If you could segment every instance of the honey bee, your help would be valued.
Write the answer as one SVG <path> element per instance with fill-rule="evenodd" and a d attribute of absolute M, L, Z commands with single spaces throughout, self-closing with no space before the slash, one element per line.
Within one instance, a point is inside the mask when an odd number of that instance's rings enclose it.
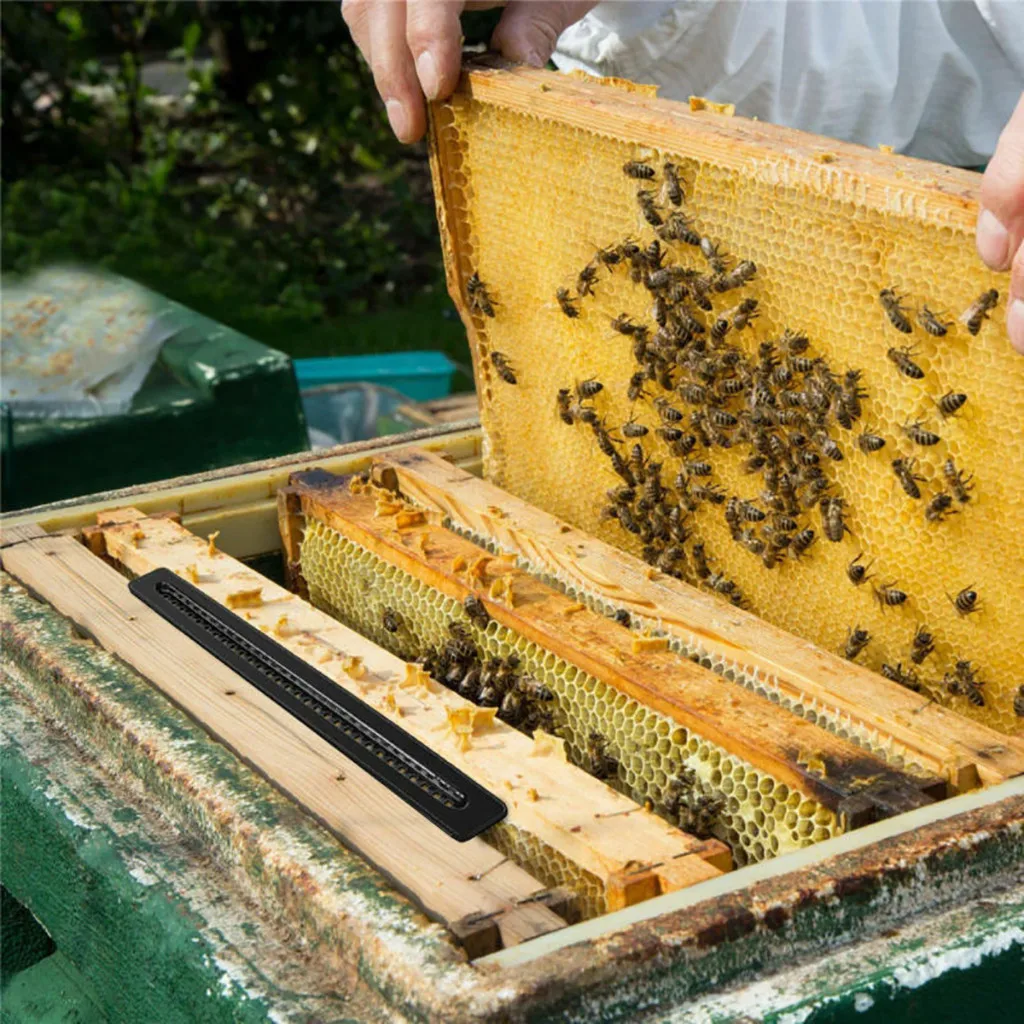
<path fill-rule="evenodd" d="M 647 223 L 653 227 L 657 228 L 663 226 L 663 219 L 656 206 L 654 193 L 641 187 L 637 192 L 636 196 L 639 207 Z"/>
<path fill-rule="evenodd" d="M 947 672 L 944 676 L 943 683 L 950 694 L 966 697 L 971 704 L 978 707 L 985 707 L 985 699 L 982 691 L 985 685 L 985 681 L 978 678 L 970 660 L 963 659 L 957 661 L 952 673 Z"/>
<path fill-rule="evenodd" d="M 1013 704 L 1014 713 L 1018 717 L 1024 717 L 1024 685 L 1022 683 L 1014 697 Z"/>
<path fill-rule="evenodd" d="M 731 413 L 721 409 L 711 409 L 708 413 L 708 419 L 714 426 L 728 428 L 736 426 L 738 422 L 737 417 Z"/>
<path fill-rule="evenodd" d="M 888 607 L 897 607 L 903 605 L 908 599 L 908 595 L 903 591 L 899 589 L 895 586 L 895 581 L 891 581 L 874 589 L 875 596 L 883 610 Z"/>
<path fill-rule="evenodd" d="M 683 463 L 683 472 L 688 476 L 704 477 L 712 474 L 713 469 L 710 463 L 701 461 L 687 461 Z"/>
<path fill-rule="evenodd" d="M 707 403 L 708 397 L 707 390 L 704 386 L 694 383 L 687 383 L 679 386 L 677 390 L 681 398 L 689 404 L 698 405 L 703 405 Z"/>
<path fill-rule="evenodd" d="M 846 571 L 848 578 L 855 586 L 859 586 L 873 577 L 868 574 L 873 562 L 873 561 L 865 565 L 861 560 L 864 554 L 860 553 L 848 564 Z"/>
<path fill-rule="evenodd" d="M 786 327 L 780 340 L 780 346 L 789 356 L 798 356 L 803 354 L 809 346 L 809 339 L 805 333 L 792 331 Z"/>
<path fill-rule="evenodd" d="M 732 325 L 729 319 L 725 316 L 721 316 L 716 319 L 712 325 L 710 332 L 710 336 L 713 341 L 718 343 L 722 342 L 729 331 Z"/>
<path fill-rule="evenodd" d="M 929 522 L 942 522 L 947 515 L 956 514 L 956 510 L 951 509 L 953 498 L 948 494 L 944 492 L 939 492 L 930 501 L 926 507 L 925 512 L 925 519 Z"/>
<path fill-rule="evenodd" d="M 637 482 L 633 473 L 626 461 L 616 450 L 609 458 L 614 472 L 630 487 L 635 487 Z"/>
<path fill-rule="evenodd" d="M 693 545 L 691 549 L 691 557 L 693 561 L 695 573 L 699 579 L 705 580 L 712 574 L 708 564 L 706 552 L 703 542 L 698 542 Z"/>
<path fill-rule="evenodd" d="M 796 531 L 798 524 L 797 519 L 780 512 L 775 512 L 772 516 L 772 523 L 776 529 L 790 533 Z"/>
<path fill-rule="evenodd" d="M 617 773 L 618 761 L 607 753 L 605 739 L 598 732 L 592 732 L 588 735 L 583 768 L 598 779 L 606 779 L 612 777 Z"/>
<path fill-rule="evenodd" d="M 951 490 L 960 504 L 967 504 L 970 500 L 969 491 L 973 489 L 971 482 L 973 474 L 965 477 L 962 471 L 957 469 L 952 458 L 947 458 L 943 466 L 943 471 Z"/>
<path fill-rule="evenodd" d="M 590 425 L 593 432 L 599 448 L 604 455 L 610 458 L 617 453 L 615 446 L 615 442 L 600 420 L 595 419 Z"/>
<path fill-rule="evenodd" d="M 667 399 L 662 397 L 655 399 L 654 405 L 664 422 L 669 423 L 677 423 L 683 420 L 683 414 L 669 403 Z"/>
<path fill-rule="evenodd" d="M 913 352 L 911 347 L 906 346 L 901 348 L 892 347 L 888 349 L 887 356 L 894 364 L 902 375 L 912 379 L 921 379 L 925 376 L 924 372 L 913 360 Z"/>
<path fill-rule="evenodd" d="M 602 265 L 611 268 L 622 262 L 623 256 L 622 248 L 617 246 L 611 246 L 604 248 L 600 248 L 595 252 L 594 259 Z"/>
<path fill-rule="evenodd" d="M 941 315 L 935 313 L 926 305 L 922 305 L 918 312 L 918 322 L 929 334 L 939 337 L 945 336 L 948 332 L 948 328 L 953 325 L 953 321 L 946 321 L 942 319 Z"/>
<path fill-rule="evenodd" d="M 692 218 L 686 216 L 678 211 L 671 211 L 662 226 L 656 229 L 659 237 L 665 241 L 679 241 L 692 246 L 700 246 L 700 234 L 694 230 Z"/>
<path fill-rule="evenodd" d="M 914 470 L 916 460 L 912 458 L 897 458 L 892 461 L 892 468 L 906 494 L 912 498 L 921 499 L 921 492 L 918 484 L 926 479 L 916 474 Z"/>
<path fill-rule="evenodd" d="M 638 161 L 627 161 L 623 166 L 623 170 L 626 175 L 632 178 L 640 180 L 649 180 L 655 177 L 655 169 L 646 163 Z"/>
<path fill-rule="evenodd" d="M 739 506 L 738 510 L 741 518 L 750 522 L 763 522 L 766 518 L 766 513 L 750 502 L 745 500 L 739 502 Z"/>
<path fill-rule="evenodd" d="M 870 641 L 870 632 L 857 626 L 852 629 L 848 629 L 847 638 L 843 654 L 846 659 L 853 661 L 861 654 L 868 645 Z"/>
<path fill-rule="evenodd" d="M 502 353 L 494 350 L 491 354 L 491 361 L 500 379 L 509 384 L 513 385 L 517 384 L 517 377 L 511 366 L 507 357 Z"/>
<path fill-rule="evenodd" d="M 589 425 L 593 428 L 598 421 L 597 411 L 592 407 L 577 403 L 573 403 L 571 407 L 572 415 L 581 422 Z"/>
<path fill-rule="evenodd" d="M 481 313 L 491 318 L 495 318 L 494 304 L 477 272 L 473 272 L 467 280 L 466 287 L 468 305 L 473 312 Z"/>
<path fill-rule="evenodd" d="M 801 530 L 792 537 L 791 548 L 796 557 L 800 557 L 811 545 L 815 538 L 815 531 L 809 527 Z"/>
<path fill-rule="evenodd" d="M 636 496 L 635 488 L 625 487 L 621 487 L 606 491 L 607 496 L 614 504 L 623 503 L 630 504 L 635 500 Z"/>
<path fill-rule="evenodd" d="M 912 326 L 906 314 L 905 308 L 902 304 L 902 299 L 893 288 L 885 288 L 879 294 L 879 300 L 892 326 L 902 333 L 909 335 L 912 331 Z"/>
<path fill-rule="evenodd" d="M 919 445 L 924 446 L 933 446 L 941 441 L 941 437 L 933 432 L 924 429 L 921 424 L 922 420 L 917 422 L 904 424 L 901 428 L 903 432 L 910 440 Z"/>
<path fill-rule="evenodd" d="M 814 438 L 821 452 L 833 461 L 843 461 L 844 457 L 842 450 L 838 443 L 830 437 L 824 431 L 820 431 L 815 434 Z"/>
<path fill-rule="evenodd" d="M 679 178 L 676 165 L 670 162 L 665 162 L 662 169 L 665 186 L 665 192 L 670 202 L 675 206 L 681 206 L 685 198 L 683 188 Z"/>
<path fill-rule="evenodd" d="M 866 432 L 859 435 L 856 441 L 857 445 L 863 452 L 868 453 L 876 452 L 885 446 L 885 439 L 878 435 Z"/>
<path fill-rule="evenodd" d="M 471 621 L 481 629 L 485 628 L 491 620 L 488 612 L 484 604 L 476 595 L 470 594 L 465 599 L 463 603 L 464 610 Z"/>
<path fill-rule="evenodd" d="M 689 290 L 694 302 L 704 311 L 709 312 L 713 310 L 713 304 L 707 293 L 713 288 L 712 280 L 698 275 L 689 282 Z M 717 288 L 717 282 L 713 286 Z"/>
<path fill-rule="evenodd" d="M 715 279 L 713 285 L 715 291 L 721 293 L 741 287 L 748 283 L 756 274 L 757 270 L 755 262 L 748 260 L 742 260 L 734 269 L 719 274 Z"/>
<path fill-rule="evenodd" d="M 594 397 L 603 389 L 604 385 L 594 378 L 589 378 L 576 385 L 576 390 L 578 397 L 582 400 Z"/>
<path fill-rule="evenodd" d="M 621 426 L 621 431 L 624 436 L 630 438 L 639 438 L 647 435 L 649 431 L 648 426 L 635 422 L 632 418 Z"/>
<path fill-rule="evenodd" d="M 976 591 L 972 589 L 973 585 L 970 585 L 962 589 L 954 596 L 947 594 L 947 596 L 960 616 L 963 617 L 979 610 L 978 595 Z"/>
<path fill-rule="evenodd" d="M 644 388 L 647 381 L 647 377 L 645 371 L 638 371 L 632 375 L 629 381 L 627 389 L 627 396 L 630 401 L 634 402 L 639 400 L 646 395 Z"/>
<path fill-rule="evenodd" d="M 843 510 L 846 503 L 841 498 L 831 497 L 823 497 L 820 502 L 820 508 L 825 533 L 829 540 L 837 543 L 842 541 L 845 533 L 853 533 L 845 522 Z"/>
<path fill-rule="evenodd" d="M 966 403 L 968 395 L 950 391 L 934 401 L 941 414 L 945 418 L 955 415 L 963 406 Z"/>
<path fill-rule="evenodd" d="M 919 625 L 912 639 L 911 652 L 911 659 L 914 664 L 921 665 L 928 656 L 933 653 L 935 648 L 933 635 L 922 625 Z"/>
<path fill-rule="evenodd" d="M 900 661 L 894 666 L 884 662 L 881 667 L 881 674 L 887 679 L 915 692 L 920 692 L 921 684 L 916 673 L 911 669 L 904 669 Z"/>
<path fill-rule="evenodd" d="M 577 279 L 577 292 L 580 297 L 594 294 L 593 290 L 593 286 L 597 279 L 597 267 L 591 262 L 584 266 L 580 272 Z"/>
<path fill-rule="evenodd" d="M 710 838 L 725 805 L 724 799 L 711 797 L 702 793 L 691 793 L 683 804 L 679 817 L 680 827 L 688 833 L 702 839 Z"/>
<path fill-rule="evenodd" d="M 578 298 L 575 299 L 570 296 L 568 289 L 563 287 L 556 290 L 556 298 L 563 314 L 568 318 L 576 318 L 581 314 L 576 303 L 580 302 Z"/>
<path fill-rule="evenodd" d="M 575 421 L 575 417 L 572 411 L 571 391 L 567 388 L 558 389 L 556 400 L 556 406 L 559 416 L 563 422 L 569 425 L 573 425 Z"/>
<path fill-rule="evenodd" d="M 726 261 L 728 256 L 720 250 L 720 246 L 712 242 L 710 238 L 702 237 L 700 243 L 700 249 L 713 273 L 717 275 L 725 275 L 728 270 Z"/>
<path fill-rule="evenodd" d="M 669 426 L 663 426 L 656 429 L 656 434 L 665 441 L 670 444 L 679 442 L 683 439 L 684 433 L 681 428 Z"/>
<path fill-rule="evenodd" d="M 647 472 L 647 460 L 643 448 L 638 442 L 632 446 L 629 458 L 629 465 L 637 481 L 643 482 L 646 478 Z"/>
<path fill-rule="evenodd" d="M 635 335 L 642 325 L 638 324 L 634 321 L 625 313 L 621 313 L 616 317 L 611 320 L 611 326 L 617 332 L 627 336 Z"/>
<path fill-rule="evenodd" d="M 465 673 L 457 685 L 457 689 L 462 696 L 474 702 L 479 699 L 480 687 L 480 680 L 482 671 L 480 665 L 472 665 Z"/>
<path fill-rule="evenodd" d="M 714 505 L 721 505 L 725 503 L 726 499 L 726 495 L 717 485 L 711 484 L 706 485 L 694 484 L 691 488 L 690 492 L 694 498 L 700 501 L 704 501 Z"/>
<path fill-rule="evenodd" d="M 399 614 L 389 607 L 382 608 L 382 615 L 381 620 L 383 628 L 388 632 L 393 634 L 398 632 L 402 625 L 402 619 Z"/>
<path fill-rule="evenodd" d="M 744 329 L 755 319 L 760 315 L 757 310 L 758 300 L 754 298 L 748 298 L 740 302 L 733 314 L 732 321 L 732 325 L 735 330 L 740 331 Z"/>
<path fill-rule="evenodd" d="M 971 335 L 977 335 L 981 328 L 983 321 L 988 318 L 989 312 L 995 308 L 999 299 L 999 292 L 995 289 L 991 289 L 982 293 L 979 297 L 960 317 L 960 321 L 964 323 Z"/>

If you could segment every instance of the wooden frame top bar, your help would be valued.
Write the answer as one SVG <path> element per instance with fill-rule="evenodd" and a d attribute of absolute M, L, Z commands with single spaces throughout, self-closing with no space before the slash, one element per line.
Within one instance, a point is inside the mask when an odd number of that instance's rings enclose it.
<path fill-rule="evenodd" d="M 891 737 L 926 768 L 946 777 L 956 790 L 999 782 L 1024 773 L 1024 742 L 1000 734 L 758 618 L 663 574 L 654 574 L 639 560 L 579 530 L 425 450 L 413 447 L 385 455 L 375 462 L 378 480 L 390 472 L 404 495 L 475 532 L 493 538 L 502 550 L 513 552 L 537 569 L 561 574 L 584 589 L 640 616 L 657 619 L 666 632 L 696 638 L 704 647 L 751 673 L 761 673 L 799 701 L 817 701 L 866 728 Z"/>
<path fill-rule="evenodd" d="M 459 561 L 471 563 L 485 553 L 470 541 L 436 525 L 401 531 L 376 516 L 373 497 L 352 494 L 344 481 L 332 488 L 319 473 L 307 485 L 299 473 L 292 481 L 307 518 L 315 518 L 389 562 L 460 602 L 472 594 L 482 601 L 493 619 L 601 680 L 814 799 L 839 815 L 869 803 L 880 818 L 929 801 L 925 789 L 934 794 L 944 787 L 936 776 L 917 779 L 744 689 L 727 685 L 715 674 L 669 651 L 635 651 L 636 634 L 604 617 L 579 607 L 573 600 L 522 571 L 506 566 L 502 569 L 515 591 L 514 605 L 490 598 L 487 585 L 452 570 Z M 806 764 L 808 751 L 824 770 Z"/>

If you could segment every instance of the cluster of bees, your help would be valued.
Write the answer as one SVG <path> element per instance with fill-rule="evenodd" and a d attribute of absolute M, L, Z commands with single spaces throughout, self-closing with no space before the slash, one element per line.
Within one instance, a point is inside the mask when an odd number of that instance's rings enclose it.
<path fill-rule="evenodd" d="M 604 385 L 592 379 L 558 391 L 555 406 L 563 423 L 587 425 L 622 485 L 609 491 L 602 515 L 641 539 L 643 558 L 660 571 L 702 586 L 740 605 L 744 597 L 734 582 L 715 570 L 704 542 L 692 539 L 692 515 L 703 505 L 719 507 L 734 541 L 772 570 L 789 558 L 802 558 L 820 535 L 839 543 L 848 531 L 846 502 L 836 491 L 827 466 L 846 457 L 835 433 L 837 425 L 852 431 L 862 415 L 861 371 L 834 372 L 823 357 L 812 355 L 807 335 L 787 329 L 778 339 L 761 341 L 754 354 L 737 342 L 759 315 L 757 299 L 738 294 L 758 273 L 752 260 L 733 260 L 717 243 L 695 230 L 693 219 L 680 209 L 686 197 L 676 168 L 668 162 L 662 167 L 664 207 L 654 189 L 641 185 L 636 194 L 640 213 L 658 237 L 646 246 L 629 239 L 599 250 L 577 276 L 575 296 L 563 287 L 555 293 L 561 311 L 570 318 L 578 317 L 582 300 L 594 294 L 601 268 L 623 271 L 651 297 L 650 323 L 621 314 L 611 320 L 611 329 L 628 341 L 638 367 L 625 388 L 631 403 L 648 400 L 658 419 L 653 427 L 631 418 L 614 430 L 608 426 L 595 401 Z M 762 492 L 754 501 L 729 495 L 713 481 L 715 448 L 744 450 L 743 471 L 762 476 Z M 663 441 L 676 464 L 669 470 L 645 451 L 642 439 L 652 433 Z M 698 252 L 700 265 L 691 268 L 672 261 L 664 243 L 679 243 Z M 623 168 L 629 177 L 650 183 L 657 175 L 649 164 L 630 160 Z M 864 453 L 880 450 L 886 440 L 865 431 L 854 442 Z M 879 601 L 897 604 L 899 591 L 892 585 L 878 589 Z"/>
<path fill-rule="evenodd" d="M 887 439 L 859 426 L 866 396 L 860 370 L 835 371 L 823 357 L 813 354 L 807 335 L 786 328 L 780 337 L 747 348 L 737 343 L 759 314 L 757 298 L 732 296 L 757 276 L 754 261 L 732 259 L 717 243 L 695 230 L 693 219 L 679 209 L 686 198 L 675 166 L 665 163 L 661 196 L 645 184 L 636 193 L 639 212 L 658 237 L 645 246 L 631 239 L 598 250 L 577 276 L 575 295 L 563 287 L 556 290 L 557 306 L 570 319 L 578 318 L 582 301 L 596 292 L 602 267 L 612 274 L 621 268 L 651 296 L 650 323 L 621 314 L 610 320 L 613 332 L 627 339 L 638 367 L 625 388 L 630 403 L 647 400 L 657 417 L 655 426 L 637 421 L 636 415 L 612 429 L 598 410 L 603 384 L 593 378 L 556 392 L 556 412 L 565 424 L 586 426 L 622 484 L 608 491 L 601 516 L 641 539 L 643 559 L 660 571 L 699 585 L 739 605 L 744 598 L 736 583 L 717 571 L 704 542 L 694 536 L 692 516 L 702 505 L 719 506 L 733 540 L 770 569 L 804 556 L 819 536 L 838 544 L 849 533 L 847 501 L 837 493 L 827 467 L 847 458 L 838 429 L 852 433 L 852 445 L 868 456 L 886 447 Z M 923 517 L 930 524 L 941 523 L 971 501 L 972 479 L 949 457 L 943 465 L 943 485 L 924 500 Z M 744 473 L 761 475 L 763 487 L 756 500 L 728 494 L 713 481 L 715 449 L 742 448 Z M 943 691 L 983 706 L 982 683 L 966 659 L 942 679 Z M 890 464 L 901 489 L 912 500 L 924 499 L 916 458 L 896 455 Z M 889 287 L 878 296 L 890 324 L 904 336 L 915 331 L 902 296 Z M 985 291 L 959 319 L 974 336 L 999 301 L 998 291 Z M 900 375 L 917 381 L 926 377 L 911 346 L 891 346 L 886 354 Z M 923 303 L 917 311 L 917 322 L 931 337 L 943 337 L 954 323 Z M 900 430 L 911 444 L 930 449 L 942 439 L 921 420 L 907 421 Z M 871 585 L 882 609 L 903 606 L 910 596 L 891 579 Z M 956 416 L 969 396 L 951 389 L 932 401 L 943 420 Z M 641 440 L 651 434 L 661 439 L 678 465 L 669 470 L 645 451 Z M 979 610 L 978 592 L 969 585 L 948 597 L 960 616 Z M 672 262 L 663 242 L 693 247 L 702 265 L 691 267 Z M 868 646 L 871 636 L 858 626 L 850 630 L 844 654 L 853 660 Z M 882 666 L 887 678 L 920 690 L 916 672 L 899 664 Z M 631 160 L 622 168 L 627 176 L 649 183 L 658 175 L 650 164 Z M 859 554 L 848 566 L 849 581 L 858 587 L 873 578 Z M 918 665 L 934 648 L 923 627 L 910 653 Z M 1024 714 L 1024 695 L 1014 706 Z"/>
<path fill-rule="evenodd" d="M 442 645 L 428 650 L 416 660 L 435 679 L 479 706 L 498 708 L 497 716 L 510 725 L 530 733 L 537 729 L 555 734 L 554 695 L 547 687 L 521 671 L 519 658 L 514 652 L 503 658 L 496 657 L 484 659 L 473 641 L 471 632 L 465 623 L 454 620 L 447 623 L 448 637 Z M 463 605 L 469 620 L 484 627 L 489 619 L 485 606 L 472 594 Z"/>
<path fill-rule="evenodd" d="M 805 556 L 820 538 L 838 544 L 849 534 L 848 505 L 828 470 L 856 449 L 865 456 L 883 451 L 888 439 L 862 425 L 865 392 L 860 369 L 838 371 L 814 351 L 806 334 L 786 328 L 779 337 L 744 345 L 759 314 L 758 299 L 742 294 L 759 272 L 753 260 L 731 257 L 718 242 L 702 234 L 685 208 L 686 188 L 674 163 L 662 163 L 660 189 L 654 165 L 631 159 L 622 170 L 635 183 L 638 214 L 657 237 L 645 244 L 630 237 L 599 249 L 575 277 L 575 289 L 557 287 L 554 297 L 561 315 L 575 322 L 605 275 L 623 274 L 650 297 L 649 320 L 622 313 L 609 319 L 612 334 L 628 344 L 636 368 L 624 386 L 628 401 L 650 412 L 643 423 L 633 411 L 626 422 L 611 426 L 600 408 L 605 384 L 593 377 L 556 390 L 555 411 L 565 425 L 587 428 L 620 483 L 607 491 L 601 515 L 639 539 L 643 559 L 656 570 L 704 588 L 739 606 L 745 601 L 737 584 L 715 568 L 715 559 L 695 529 L 695 513 L 722 515 L 732 540 L 770 571 Z M 938 525 L 972 502 L 973 478 L 947 457 L 940 480 L 930 487 L 914 457 L 896 453 L 889 462 L 898 485 L 909 499 L 920 502 L 925 522 Z M 902 661 L 881 666 L 883 676 L 917 692 L 965 698 L 972 706 L 985 706 L 984 681 L 968 659 L 960 659 L 936 683 L 922 683 L 919 668 L 935 649 L 934 637 L 921 625 L 910 642 L 907 668 Z M 914 334 L 915 322 L 929 338 L 945 337 L 955 322 L 923 302 L 912 315 L 894 287 L 878 293 L 888 323 L 903 336 Z M 699 830 L 718 814 L 710 799 L 680 780 L 664 812 L 690 831 Z M 714 479 L 717 449 L 740 449 L 744 473 L 761 477 L 761 491 L 754 500 L 728 494 Z M 958 319 L 970 335 L 977 335 L 1000 299 L 995 289 L 983 293 Z M 891 345 L 886 354 L 899 376 L 916 381 L 926 379 L 913 345 Z M 932 448 L 943 438 L 923 420 L 907 420 L 900 432 L 913 447 Z M 904 605 L 910 597 L 894 580 L 878 580 L 870 587 L 882 610 Z M 495 303 L 476 274 L 467 283 L 468 304 L 473 311 L 493 318 Z M 956 416 L 969 401 L 966 393 L 950 389 L 932 400 L 942 423 Z M 972 585 L 947 596 L 960 616 L 979 610 L 979 595 Z M 867 629 L 851 627 L 843 654 L 856 660 L 871 643 Z M 504 352 L 490 351 L 491 366 L 505 384 L 518 384 L 517 372 Z M 847 567 L 849 582 L 858 587 L 874 579 L 861 553 Z M 608 764 L 596 733 L 587 767 L 601 778 Z M 656 457 L 644 445 L 656 436 L 670 457 Z M 1013 702 L 1016 713 L 1024 718 L 1024 685 Z M 673 257 L 687 251 L 694 256 L 684 264 Z"/>

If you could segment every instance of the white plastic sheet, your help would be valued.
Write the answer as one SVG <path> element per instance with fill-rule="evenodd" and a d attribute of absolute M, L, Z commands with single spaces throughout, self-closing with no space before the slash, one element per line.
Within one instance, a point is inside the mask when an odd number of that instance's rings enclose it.
<path fill-rule="evenodd" d="M 171 310 L 157 311 L 154 296 L 126 279 L 73 268 L 48 268 L 24 279 L 4 281 L 0 322 L 0 397 L 17 416 L 88 417 L 125 413 L 157 356 L 162 343 L 176 331 Z"/>

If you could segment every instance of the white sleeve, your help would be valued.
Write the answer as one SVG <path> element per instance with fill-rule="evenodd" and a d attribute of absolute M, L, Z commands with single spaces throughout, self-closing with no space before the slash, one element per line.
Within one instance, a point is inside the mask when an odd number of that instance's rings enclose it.
<path fill-rule="evenodd" d="M 740 114 L 872 146 L 884 143 L 911 155 L 969 167 L 986 162 L 1024 87 L 1024 0 L 820 0 L 788 3 L 784 0 L 677 0 L 651 3 L 602 3 L 561 36 L 554 58 L 559 66 L 657 84 L 662 96 L 682 100 L 692 94 L 735 103 Z"/>

